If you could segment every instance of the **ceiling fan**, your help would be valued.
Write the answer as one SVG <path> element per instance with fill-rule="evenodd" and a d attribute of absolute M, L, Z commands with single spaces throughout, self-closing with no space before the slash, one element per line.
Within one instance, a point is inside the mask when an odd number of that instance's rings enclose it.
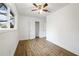
<path fill-rule="evenodd" d="M 32 11 L 38 11 L 39 14 L 43 12 L 49 12 L 48 9 L 48 4 L 46 3 L 33 3 L 33 5 L 34 7 Z"/>

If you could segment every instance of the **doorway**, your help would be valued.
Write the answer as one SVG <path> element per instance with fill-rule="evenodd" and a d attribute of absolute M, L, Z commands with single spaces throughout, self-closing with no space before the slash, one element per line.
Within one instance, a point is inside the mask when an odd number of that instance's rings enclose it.
<path fill-rule="evenodd" d="M 39 38 L 39 21 L 36 21 L 35 24 L 35 38 Z"/>

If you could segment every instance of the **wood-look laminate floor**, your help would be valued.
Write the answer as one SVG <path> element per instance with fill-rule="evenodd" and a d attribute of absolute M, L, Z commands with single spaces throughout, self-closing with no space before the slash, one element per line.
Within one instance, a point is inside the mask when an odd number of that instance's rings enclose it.
<path fill-rule="evenodd" d="M 76 56 L 76 55 L 58 46 L 48 41 L 44 38 L 36 38 L 38 39 L 27 40 L 23 40 L 19 41 L 19 43 L 16 50 L 14 55 L 17 56 Z"/>

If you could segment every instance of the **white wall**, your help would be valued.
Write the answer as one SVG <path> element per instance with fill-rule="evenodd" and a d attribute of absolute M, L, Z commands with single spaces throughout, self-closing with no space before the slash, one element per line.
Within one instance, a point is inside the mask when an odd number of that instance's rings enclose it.
<path fill-rule="evenodd" d="M 18 40 L 18 35 L 17 30 L 0 30 L 0 57 L 2 55 L 3 57 L 3 55 L 7 56 L 10 55 L 14 55 L 15 50 L 17 46 Z M 15 5 L 11 4 L 7 4 L 8 6 L 12 8 L 13 12 L 15 12 L 15 15 L 16 19 L 14 20 L 17 20 L 17 13 Z M 16 26 L 17 26 L 17 25 L 16 24 Z"/>
<path fill-rule="evenodd" d="M 52 15 L 47 16 L 47 30 L 46 28 L 47 32 L 46 34 L 47 36 L 47 40 L 56 44 L 74 53 L 79 55 L 79 4 L 71 4 L 57 11 L 56 12 L 51 14 Z"/>
<path fill-rule="evenodd" d="M 19 15 L 19 23 L 18 21 L 19 25 L 18 28 L 19 26 L 19 39 L 22 40 L 27 39 L 31 39 L 35 38 L 35 21 L 39 21 L 40 23 L 39 36 L 41 37 L 45 37 L 45 32 L 46 34 L 45 28 L 46 30 L 45 25 L 46 25 L 45 22 L 46 24 L 46 19 L 43 19 L 35 17 L 27 16 Z"/>

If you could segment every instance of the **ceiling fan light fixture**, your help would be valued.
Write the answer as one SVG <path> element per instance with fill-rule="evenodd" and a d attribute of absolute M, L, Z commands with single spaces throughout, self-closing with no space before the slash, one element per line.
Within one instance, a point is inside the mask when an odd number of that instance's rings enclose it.
<path fill-rule="evenodd" d="M 43 10 L 42 9 L 38 11 L 38 14 L 42 14 Z"/>
<path fill-rule="evenodd" d="M 38 11 L 38 14 L 41 14 L 43 12 L 48 12 L 48 7 L 47 9 L 48 5 L 47 3 L 33 3 L 33 7 L 34 6 L 32 11 Z"/>

